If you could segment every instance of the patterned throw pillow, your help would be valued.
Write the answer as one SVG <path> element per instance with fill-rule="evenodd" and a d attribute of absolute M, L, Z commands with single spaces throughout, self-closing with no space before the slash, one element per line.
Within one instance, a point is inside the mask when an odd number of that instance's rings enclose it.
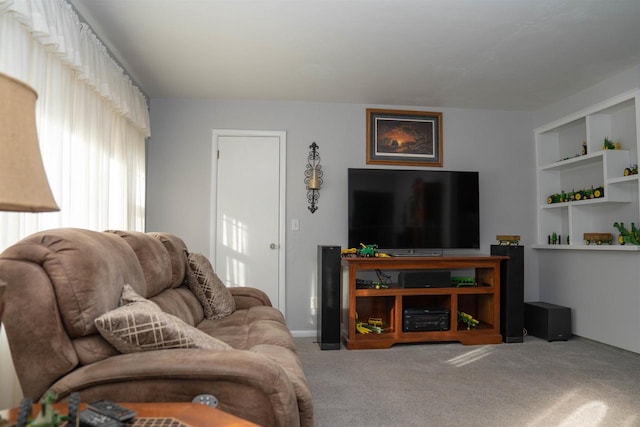
<path fill-rule="evenodd" d="M 196 348 L 220 350 L 231 349 L 229 345 L 189 325 L 177 317 L 163 312 L 159 306 L 137 294 L 127 283 L 122 291 L 121 306 L 95 319 L 95 324 L 100 334 L 112 345 L 122 353 L 130 353 L 163 349 L 186 348 Z"/>
<path fill-rule="evenodd" d="M 224 284 L 215 273 L 209 261 L 203 254 L 197 253 L 188 253 L 188 260 L 189 267 L 188 276 L 188 286 L 198 299 L 203 307 L 205 318 L 210 319 L 216 319 L 224 317 L 234 312 L 236 308 L 235 300 L 230 292 Z"/>

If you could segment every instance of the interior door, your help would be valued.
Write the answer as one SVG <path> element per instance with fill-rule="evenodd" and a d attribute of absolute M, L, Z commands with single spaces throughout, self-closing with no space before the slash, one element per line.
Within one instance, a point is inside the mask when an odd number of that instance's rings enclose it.
<path fill-rule="evenodd" d="M 217 274 L 227 286 L 251 286 L 263 290 L 269 297 L 273 305 L 284 313 L 284 199 L 284 132 L 216 131 L 214 135 L 214 157 L 216 165 L 215 183 L 215 224 L 215 241 L 211 247 L 215 249 L 214 260 Z"/>

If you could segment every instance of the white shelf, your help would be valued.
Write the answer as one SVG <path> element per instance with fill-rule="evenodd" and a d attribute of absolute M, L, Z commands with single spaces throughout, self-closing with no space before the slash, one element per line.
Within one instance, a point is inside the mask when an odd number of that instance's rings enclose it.
<path fill-rule="evenodd" d="M 608 184 L 629 183 L 637 183 L 639 178 L 639 175 L 635 174 L 637 175 L 621 176 L 623 177 L 612 178 L 607 181 Z"/>
<path fill-rule="evenodd" d="M 579 201 L 565 202 L 540 205 L 540 209 L 557 209 L 566 207 L 571 206 L 577 207 L 591 205 L 603 205 L 608 204 L 627 203 L 631 203 L 631 200 L 619 199 L 612 199 L 605 196 L 600 198 L 591 199 L 587 199 Z"/>
<path fill-rule="evenodd" d="M 618 244 L 608 245 L 604 244 L 602 245 L 598 245 L 594 244 L 590 245 L 576 245 L 572 244 L 568 245 L 558 245 L 538 244 L 536 245 L 532 245 L 532 249 L 545 250 L 580 250 L 603 251 L 610 251 L 633 252 L 640 252 L 640 246 L 634 245 L 616 245 Z"/>
<path fill-rule="evenodd" d="M 568 169 L 587 166 L 601 162 L 603 155 L 603 151 L 593 153 L 589 154 L 570 158 L 551 163 L 541 167 L 540 170 L 544 171 L 548 171 Z"/>
<path fill-rule="evenodd" d="M 636 90 L 621 95 L 574 114 L 535 129 L 537 177 L 538 230 L 535 248 L 545 250 L 586 250 L 640 252 L 640 246 L 630 245 L 583 245 L 583 233 L 604 232 L 611 233 L 617 241 L 618 232 L 613 226 L 614 222 L 635 223 L 640 224 L 640 175 L 624 176 L 624 169 L 638 163 L 638 137 L 640 133 L 640 91 Z M 546 199 L 554 194 L 598 187 L 604 187 L 604 197 L 577 201 L 548 204 Z M 554 234 L 581 244 L 547 245 L 548 236 Z M 621 149 L 603 149 L 604 138 L 620 143 Z M 579 155 L 585 143 L 587 154 Z"/>

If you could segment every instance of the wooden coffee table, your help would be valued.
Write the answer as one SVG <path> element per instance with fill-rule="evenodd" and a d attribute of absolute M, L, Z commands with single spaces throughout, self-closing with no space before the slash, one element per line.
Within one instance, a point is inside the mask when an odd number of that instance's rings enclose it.
<path fill-rule="evenodd" d="M 199 403 L 183 402 L 155 402 L 151 403 L 120 403 L 120 405 L 131 409 L 138 413 L 134 423 L 128 425 L 136 427 L 236 427 L 258 427 L 258 425 L 242 419 L 218 409 L 209 407 Z M 0 411 L 0 420 L 8 420 L 15 423 L 18 411 L 16 407 L 13 409 Z M 54 404 L 54 409 L 65 415 L 68 410 L 68 405 L 63 403 Z M 37 414 L 41 405 L 33 404 L 33 415 Z M 87 405 L 81 404 L 79 409 L 84 409 Z"/>

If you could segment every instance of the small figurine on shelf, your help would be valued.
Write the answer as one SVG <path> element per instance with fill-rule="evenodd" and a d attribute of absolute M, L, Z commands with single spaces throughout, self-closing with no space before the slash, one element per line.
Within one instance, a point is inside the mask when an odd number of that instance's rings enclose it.
<path fill-rule="evenodd" d="M 360 243 L 361 247 L 356 249 L 357 248 L 349 248 L 341 250 L 341 255 L 343 258 L 358 257 L 387 257 L 390 255 L 378 251 L 378 244 L 373 244 L 367 245 Z"/>
<path fill-rule="evenodd" d="M 622 222 L 615 222 L 614 227 L 619 230 L 618 242 L 621 246 L 627 243 L 636 245 L 640 245 L 640 230 L 637 229 L 634 223 L 632 223 L 631 232 L 626 228 Z"/>
<path fill-rule="evenodd" d="M 458 311 L 458 320 L 462 323 L 463 323 L 467 325 L 467 330 L 469 330 L 473 327 L 477 327 L 480 322 L 476 319 L 475 319 L 470 315 L 464 312 Z"/>
<path fill-rule="evenodd" d="M 604 186 L 600 186 L 596 188 L 595 188 L 593 192 L 594 199 L 595 198 L 599 198 L 604 197 Z"/>
<path fill-rule="evenodd" d="M 473 287 L 477 286 L 477 283 L 474 277 L 464 276 L 455 276 L 451 277 L 451 283 L 453 286 L 460 287 Z"/>
<path fill-rule="evenodd" d="M 637 164 L 633 164 L 624 169 L 624 176 L 627 176 L 634 175 L 638 174 L 638 166 Z"/>
<path fill-rule="evenodd" d="M 367 323 L 363 322 L 358 319 L 358 315 L 356 311 L 356 333 L 362 334 L 377 333 L 383 333 L 382 322 L 382 318 L 369 318 L 369 323 L 373 320 L 375 324 Z"/>
<path fill-rule="evenodd" d="M 613 242 L 613 235 L 610 233 L 584 233 L 583 237 L 587 246 L 592 243 L 594 243 L 597 245 L 602 245 L 603 243 L 611 245 Z"/>
<path fill-rule="evenodd" d="M 364 245 L 366 244 L 361 243 L 361 248 L 359 248 L 356 252 L 358 256 L 363 257 L 373 257 L 377 256 L 377 251 L 378 245 L 376 244 Z"/>
<path fill-rule="evenodd" d="M 582 144 L 582 155 L 586 155 L 587 153 L 587 146 L 586 141 L 583 141 Z"/>
<path fill-rule="evenodd" d="M 495 239 L 499 241 L 499 245 L 506 245 L 508 246 L 513 245 L 517 246 L 519 242 L 520 238 L 520 235 L 497 235 Z"/>
<path fill-rule="evenodd" d="M 621 148 L 620 143 L 616 141 L 616 142 L 611 141 L 608 137 L 604 138 L 603 146 L 603 150 L 618 150 Z"/>

